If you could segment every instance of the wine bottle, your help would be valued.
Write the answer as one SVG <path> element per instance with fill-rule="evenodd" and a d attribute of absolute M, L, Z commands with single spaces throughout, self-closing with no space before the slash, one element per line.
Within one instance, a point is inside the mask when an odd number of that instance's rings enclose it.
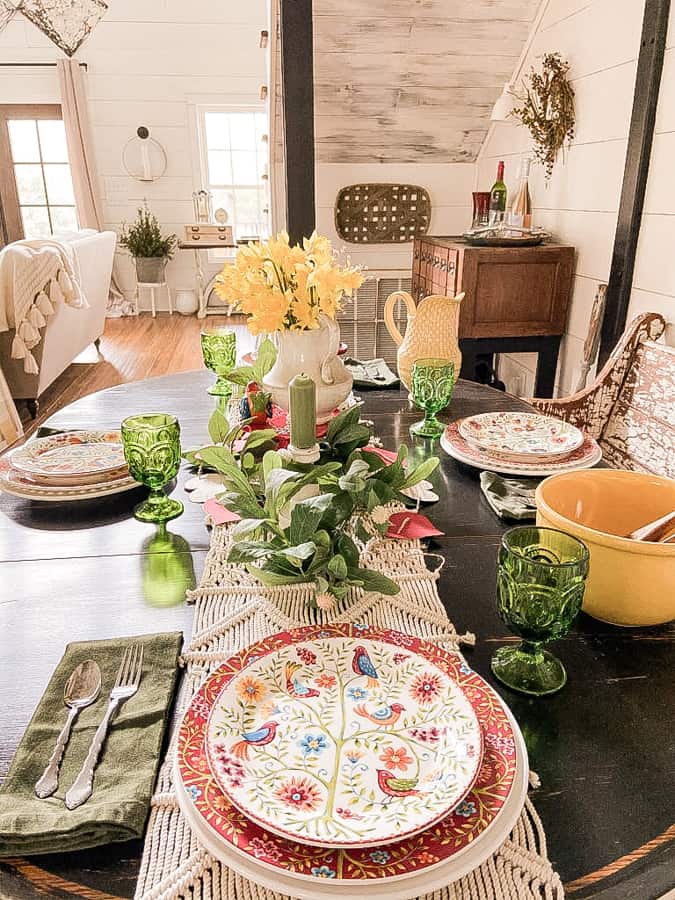
<path fill-rule="evenodd" d="M 503 180 L 504 174 L 504 162 L 499 160 L 497 172 L 497 179 L 491 188 L 490 197 L 490 224 L 497 224 L 503 222 L 505 218 L 507 189 Z"/>
<path fill-rule="evenodd" d="M 522 228 L 531 228 L 532 215 L 531 208 L 531 201 L 528 182 L 531 160 L 528 158 L 522 160 L 519 178 L 519 188 L 511 207 L 509 223 Z"/>

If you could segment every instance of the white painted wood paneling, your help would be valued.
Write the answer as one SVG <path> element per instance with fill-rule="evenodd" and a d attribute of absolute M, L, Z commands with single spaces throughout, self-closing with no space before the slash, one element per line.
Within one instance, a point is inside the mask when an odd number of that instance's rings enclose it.
<path fill-rule="evenodd" d="M 474 169 L 472 164 L 453 163 L 444 165 L 429 163 L 399 164 L 379 164 L 371 162 L 364 164 L 345 164 L 318 162 L 316 172 L 317 229 L 331 238 L 339 249 L 349 255 L 353 262 L 375 270 L 395 268 L 411 270 L 412 260 L 412 243 L 397 245 L 388 244 L 355 245 L 342 242 L 334 228 L 334 206 L 339 190 L 347 185 L 368 182 L 401 183 L 413 183 L 424 187 L 429 193 L 432 205 L 431 234 L 461 234 L 470 224 Z"/>
<path fill-rule="evenodd" d="M 119 229 L 123 221 L 130 221 L 144 200 L 158 217 L 164 231 L 181 233 L 184 223 L 193 220 L 191 192 L 201 186 L 194 163 L 192 125 L 187 109 L 198 99 L 214 103 L 246 105 L 259 102 L 260 87 L 266 80 L 266 55 L 259 47 L 259 31 L 268 27 L 267 0 L 248 0 L 244 3 L 190 0 L 108 0 L 109 10 L 79 50 L 76 58 L 88 64 L 86 83 L 106 228 Z M 127 177 L 122 165 L 122 149 L 140 124 L 147 125 L 166 150 L 168 163 L 165 176 L 155 183 L 142 183 Z M 0 35 L 0 59 L 4 62 L 49 62 L 62 57 L 61 51 L 31 23 L 19 14 Z M 0 69 L 0 103 L 60 102 L 56 69 Z M 194 260 L 191 252 L 178 252 L 166 269 L 170 287 L 194 287 Z M 132 291 L 135 281 L 132 261 L 119 253 L 125 290 Z M 206 266 L 214 272 L 218 265 Z"/>
<path fill-rule="evenodd" d="M 317 154 L 318 162 L 366 163 L 374 158 L 385 163 L 474 161 L 487 130 L 490 111 L 519 56 L 540 0 L 511 0 L 505 4 L 489 0 L 417 0 L 389 3 L 377 0 L 367 4 L 332 0 L 316 0 L 314 7 L 315 78 Z"/>
<path fill-rule="evenodd" d="M 623 175 L 644 2 L 639 0 L 617 4 L 615 0 L 549 0 L 523 68 L 524 73 L 539 65 L 542 53 L 558 50 L 570 63 L 570 80 L 575 91 L 576 135 L 563 161 L 559 159 L 548 187 L 541 167 L 534 164 L 531 181 L 535 223 L 550 229 L 559 240 L 577 247 L 574 287 L 558 375 L 558 392 L 566 392 L 574 387 L 597 284 L 608 279 Z M 520 155 L 528 152 L 530 141 L 527 131 L 514 122 L 497 123 L 482 150 L 476 172 L 478 190 L 491 187 L 498 159 L 505 159 L 507 187 L 514 189 Z M 513 360 L 502 359 L 504 375 L 516 371 Z M 533 372 L 533 361 L 521 358 L 514 361 Z M 660 112 L 662 119 L 670 114 Z"/>

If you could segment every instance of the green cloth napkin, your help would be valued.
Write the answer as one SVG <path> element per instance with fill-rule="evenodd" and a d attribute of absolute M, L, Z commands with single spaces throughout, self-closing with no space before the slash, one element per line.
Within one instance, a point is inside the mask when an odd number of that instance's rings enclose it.
<path fill-rule="evenodd" d="M 482 492 L 493 511 L 501 518 L 517 520 L 533 520 L 536 516 L 535 491 L 540 479 L 527 478 L 523 479 L 511 478 L 505 478 L 495 473 L 484 471 L 480 473 L 480 483 Z"/>
<path fill-rule="evenodd" d="M 36 709 L 16 752 L 8 775 L 0 790 L 0 857 L 72 851 L 142 837 L 160 758 L 163 738 L 177 677 L 178 656 L 182 643 L 182 632 L 172 632 L 109 640 L 69 643 Z M 64 797 L 80 770 L 97 727 L 104 715 L 125 647 L 140 641 L 144 648 L 143 672 L 138 692 L 121 705 L 112 721 L 95 773 L 93 795 L 82 805 L 71 812 L 64 806 Z M 34 794 L 34 786 L 46 766 L 67 713 L 63 698 L 64 686 L 73 669 L 88 658 L 98 662 L 102 675 L 101 692 L 96 702 L 81 711 L 72 731 L 61 765 L 58 791 L 51 797 L 40 801 Z"/>

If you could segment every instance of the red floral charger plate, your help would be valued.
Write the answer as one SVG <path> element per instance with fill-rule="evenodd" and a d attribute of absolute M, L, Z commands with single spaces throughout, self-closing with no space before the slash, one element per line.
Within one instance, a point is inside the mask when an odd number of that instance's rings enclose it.
<path fill-rule="evenodd" d="M 491 825 L 508 800 L 516 773 L 516 744 L 511 723 L 498 697 L 485 681 L 466 664 L 460 655 L 420 639 L 393 631 L 383 631 L 360 625 L 328 625 L 302 628 L 276 634 L 236 654 L 207 679 L 191 702 L 179 730 L 176 763 L 176 773 L 198 819 L 230 847 L 258 864 L 303 878 L 322 878 L 355 880 L 410 877 L 443 864 L 466 848 Z M 361 636 L 407 649 L 423 657 L 458 683 L 472 706 L 483 729 L 484 751 L 482 763 L 474 785 L 461 803 L 443 820 L 414 837 L 376 848 L 341 849 L 312 846 L 278 837 L 255 823 L 231 804 L 220 788 L 210 768 L 205 742 L 210 712 L 223 687 L 245 665 L 288 644 L 334 636 Z M 439 738 L 430 727 L 424 738 L 432 745 Z M 233 778 L 238 775 L 235 759 L 231 764 Z"/>

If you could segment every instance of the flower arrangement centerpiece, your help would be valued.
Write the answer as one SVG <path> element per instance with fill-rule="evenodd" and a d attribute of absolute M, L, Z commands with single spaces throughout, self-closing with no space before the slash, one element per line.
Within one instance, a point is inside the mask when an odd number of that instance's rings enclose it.
<path fill-rule="evenodd" d="M 333 418 L 328 428 L 318 465 L 296 464 L 285 450 L 275 450 L 275 430 L 246 431 L 246 421 L 231 427 L 221 412 L 216 409 L 208 426 L 214 444 L 183 454 L 191 465 L 216 471 L 225 485 L 218 501 L 239 519 L 233 527 L 227 562 L 240 564 L 263 585 L 272 586 L 309 582 L 315 586 L 314 603 L 326 611 L 345 598 L 353 588 L 393 595 L 400 589 L 392 579 L 363 565 L 362 555 L 371 542 L 387 532 L 393 509 L 410 503 L 415 488 L 422 485 L 440 463 L 435 456 L 408 465 L 406 445 L 400 446 L 394 460 L 387 461 L 373 449 L 370 426 L 360 420 L 360 406 L 353 406 Z"/>
<path fill-rule="evenodd" d="M 232 309 L 246 315 L 248 327 L 253 334 L 274 333 L 278 353 L 276 362 L 265 378 L 264 388 L 279 407 L 288 410 L 288 383 L 302 371 L 314 380 L 317 388 L 317 422 L 327 422 L 335 408 L 350 394 L 352 379 L 339 358 L 339 328 L 335 320 L 345 296 L 350 296 L 364 282 L 359 268 L 341 264 L 328 239 L 315 233 L 300 244 L 291 245 L 286 231 L 265 242 L 251 243 L 238 249 L 234 264 L 225 266 L 216 280 L 215 291 Z"/>

